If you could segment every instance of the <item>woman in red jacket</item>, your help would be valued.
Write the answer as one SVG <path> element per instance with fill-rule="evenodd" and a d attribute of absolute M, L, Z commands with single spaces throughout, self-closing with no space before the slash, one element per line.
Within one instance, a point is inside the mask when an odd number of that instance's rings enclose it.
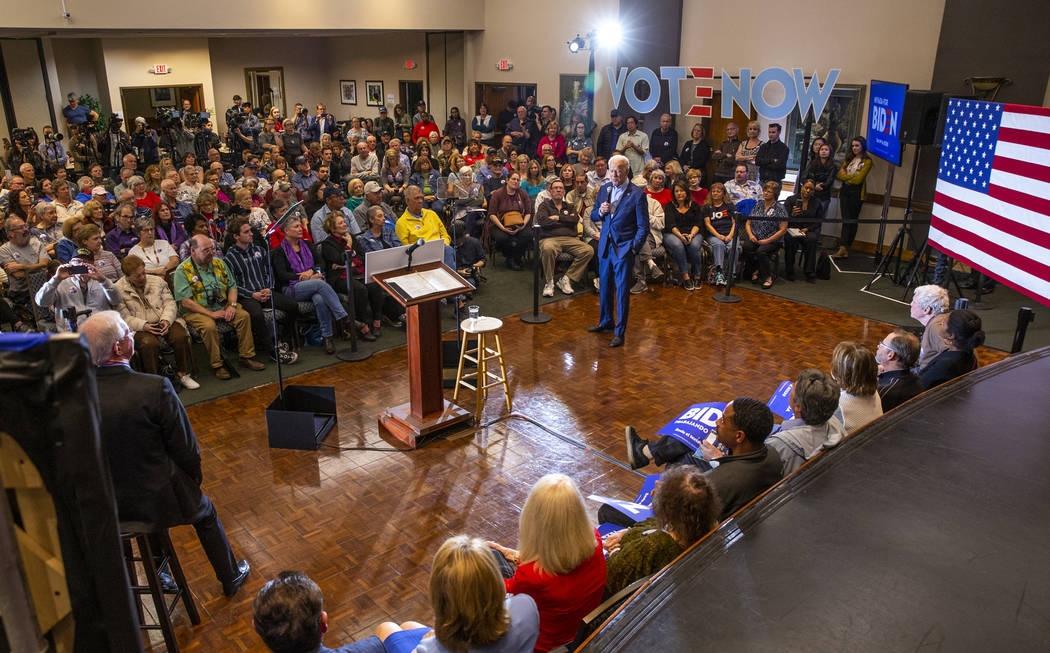
<path fill-rule="evenodd" d="M 567 147 L 564 135 L 560 134 L 558 129 L 558 125 L 555 120 L 551 120 L 547 125 L 545 135 L 541 139 L 537 148 L 537 158 L 542 158 L 543 154 L 543 145 L 550 144 L 552 148 L 552 153 L 558 163 L 565 163 Z"/>
<path fill-rule="evenodd" d="M 589 522 L 583 496 L 571 478 L 561 474 L 550 474 L 541 478 L 531 490 L 521 513 L 519 523 L 520 552 L 489 542 L 489 546 L 500 552 L 516 569 L 513 575 L 505 581 L 507 594 L 528 594 L 536 603 L 540 617 L 540 633 L 535 645 L 535 651 L 547 651 L 573 640 L 582 618 L 600 604 L 605 586 L 606 568 L 601 539 Z"/>

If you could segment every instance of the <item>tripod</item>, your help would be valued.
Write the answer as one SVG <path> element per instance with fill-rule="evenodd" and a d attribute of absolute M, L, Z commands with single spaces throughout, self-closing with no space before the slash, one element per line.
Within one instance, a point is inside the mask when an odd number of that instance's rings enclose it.
<path fill-rule="evenodd" d="M 862 290 L 867 292 L 874 283 L 888 272 L 891 262 L 896 259 L 892 280 L 899 285 L 902 281 L 901 267 L 905 248 L 905 237 L 913 252 L 918 252 L 919 248 L 909 223 L 912 212 L 913 194 L 921 145 L 915 145 L 912 168 L 910 174 L 906 204 L 903 222 L 899 228 L 886 255 L 882 256 L 875 270 Z M 881 256 L 881 251 L 876 251 L 876 257 Z"/>

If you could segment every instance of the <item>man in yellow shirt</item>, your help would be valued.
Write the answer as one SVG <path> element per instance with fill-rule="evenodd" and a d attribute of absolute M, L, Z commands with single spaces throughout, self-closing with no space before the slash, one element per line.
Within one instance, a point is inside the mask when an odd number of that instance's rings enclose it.
<path fill-rule="evenodd" d="M 451 239 L 440 217 L 432 210 L 423 208 L 423 191 L 417 186 L 408 186 L 404 194 L 406 209 L 396 222 L 395 232 L 399 240 L 405 245 L 411 245 L 421 239 L 427 242 L 440 239 L 444 241 L 444 263 L 452 269 L 456 269 L 455 249 L 450 246 Z"/>

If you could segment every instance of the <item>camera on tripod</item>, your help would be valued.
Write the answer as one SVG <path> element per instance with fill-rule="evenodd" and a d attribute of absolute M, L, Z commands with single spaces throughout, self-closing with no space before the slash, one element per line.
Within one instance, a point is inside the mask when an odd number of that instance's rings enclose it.
<path fill-rule="evenodd" d="M 49 131 L 44 134 L 46 144 L 56 143 L 62 141 L 65 136 L 59 132 Z"/>

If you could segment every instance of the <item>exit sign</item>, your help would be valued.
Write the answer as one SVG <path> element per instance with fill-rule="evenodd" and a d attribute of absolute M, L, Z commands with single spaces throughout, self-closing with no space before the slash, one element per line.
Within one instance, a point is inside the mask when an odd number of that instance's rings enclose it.
<path fill-rule="evenodd" d="M 153 74 L 161 75 L 163 74 L 167 74 L 171 71 L 167 64 L 155 64 L 152 70 Z"/>
<path fill-rule="evenodd" d="M 409 59 L 404 62 L 404 68 L 407 70 L 412 70 L 416 68 L 417 67 L 417 63 L 413 60 Z"/>
<path fill-rule="evenodd" d="M 507 71 L 512 70 L 513 66 L 512 62 L 508 59 L 499 59 L 496 65 L 497 70 L 502 71 Z"/>

